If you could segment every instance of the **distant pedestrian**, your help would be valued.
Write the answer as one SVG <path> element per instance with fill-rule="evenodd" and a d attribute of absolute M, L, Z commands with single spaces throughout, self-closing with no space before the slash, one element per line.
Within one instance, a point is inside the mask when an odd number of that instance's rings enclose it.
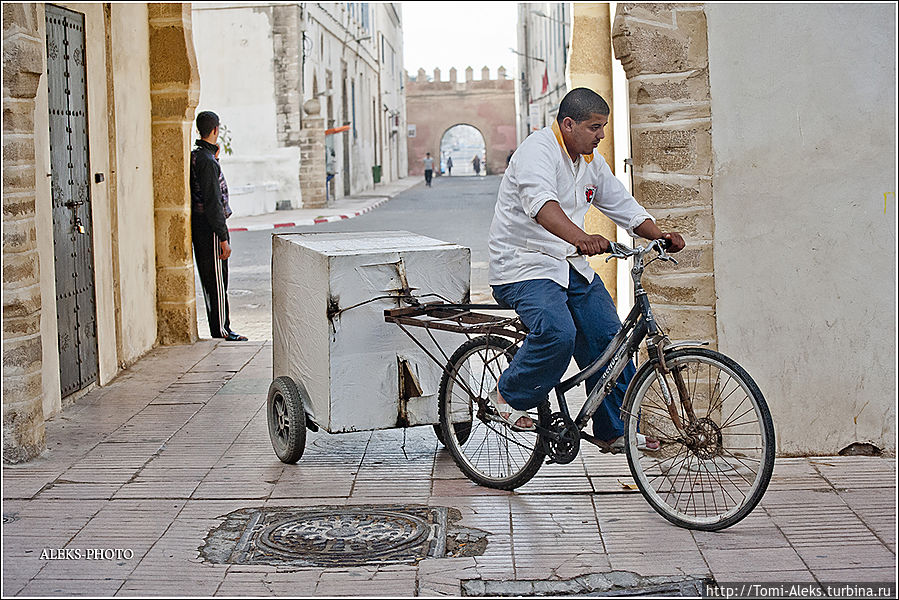
<path fill-rule="evenodd" d="M 472 164 L 475 171 L 476 176 L 480 174 L 481 161 L 479 156 L 475 155 L 472 160 Z"/>
<path fill-rule="evenodd" d="M 452 174 L 453 162 L 452 157 L 448 157 L 446 163 L 447 171 L 449 176 L 453 175 Z"/>
<path fill-rule="evenodd" d="M 425 181 L 427 187 L 431 187 L 431 184 L 433 172 L 434 160 L 431 156 L 430 152 L 426 152 L 426 156 L 423 160 Z"/>

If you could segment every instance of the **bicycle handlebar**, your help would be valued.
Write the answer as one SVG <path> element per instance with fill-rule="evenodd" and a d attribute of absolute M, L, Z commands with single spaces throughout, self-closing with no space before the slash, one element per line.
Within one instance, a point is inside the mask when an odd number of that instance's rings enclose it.
<path fill-rule="evenodd" d="M 657 258 L 664 260 L 672 261 L 676 263 L 675 259 L 672 258 L 664 251 L 672 246 L 671 240 L 664 238 L 660 238 L 650 242 L 647 246 L 639 246 L 631 248 L 615 242 L 610 242 L 609 255 L 606 259 L 606 262 L 613 258 L 625 259 L 634 256 L 639 256 L 640 259 L 651 251 L 656 250 L 659 256 Z"/>

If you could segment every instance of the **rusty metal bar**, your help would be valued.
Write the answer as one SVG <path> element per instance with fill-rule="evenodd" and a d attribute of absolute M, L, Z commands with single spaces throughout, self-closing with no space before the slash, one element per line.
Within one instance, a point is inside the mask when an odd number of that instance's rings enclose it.
<path fill-rule="evenodd" d="M 386 321 L 410 326 L 447 331 L 469 335 L 474 334 L 482 334 L 506 336 L 521 341 L 527 334 L 527 330 L 517 317 L 501 317 L 472 311 L 472 309 L 507 310 L 498 305 L 482 304 L 461 304 L 434 303 L 417 306 L 384 310 Z"/>

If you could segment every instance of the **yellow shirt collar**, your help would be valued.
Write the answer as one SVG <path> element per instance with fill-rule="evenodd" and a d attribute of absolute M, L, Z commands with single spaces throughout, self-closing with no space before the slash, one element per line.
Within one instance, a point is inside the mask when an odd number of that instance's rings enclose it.
<path fill-rule="evenodd" d="M 553 120 L 551 125 L 553 133 L 554 133 L 558 143 L 562 148 L 565 153 L 570 156 L 564 142 L 560 128 L 557 121 Z M 592 161 L 594 157 L 593 153 L 589 154 L 582 154 L 582 156 L 588 165 Z"/>

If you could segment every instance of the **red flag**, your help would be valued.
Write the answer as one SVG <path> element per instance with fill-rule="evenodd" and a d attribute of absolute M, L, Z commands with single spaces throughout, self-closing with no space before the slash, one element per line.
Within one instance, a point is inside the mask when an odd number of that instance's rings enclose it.
<path fill-rule="evenodd" d="M 547 68 L 545 68 L 545 70 L 542 81 L 542 89 L 541 94 L 545 94 L 547 92 L 549 84 L 549 81 Z"/>

